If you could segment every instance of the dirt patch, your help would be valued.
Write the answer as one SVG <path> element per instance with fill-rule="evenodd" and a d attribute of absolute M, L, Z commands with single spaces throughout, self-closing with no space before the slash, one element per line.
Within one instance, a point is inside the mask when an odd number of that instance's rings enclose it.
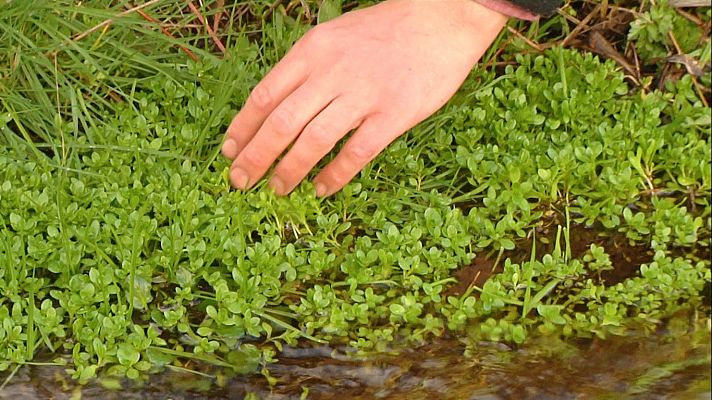
<path fill-rule="evenodd" d="M 579 259 L 583 257 L 593 244 L 605 249 L 610 258 L 613 269 L 597 273 L 592 277 L 598 282 L 613 285 L 636 275 L 641 265 L 652 261 L 654 253 L 649 247 L 642 245 L 634 245 L 621 233 L 604 231 L 588 228 L 581 225 L 571 225 L 570 241 L 572 258 Z M 517 241 L 515 250 L 500 253 L 496 252 L 477 256 L 472 263 L 457 270 L 453 274 L 458 280 L 458 284 L 454 285 L 448 290 L 447 295 L 461 295 L 471 286 L 481 287 L 492 274 L 501 272 L 504 261 L 508 259 L 515 263 L 521 263 L 530 259 L 533 239 L 525 238 Z M 557 230 L 550 227 L 537 230 L 536 259 L 540 260 L 546 254 L 554 252 Z"/>

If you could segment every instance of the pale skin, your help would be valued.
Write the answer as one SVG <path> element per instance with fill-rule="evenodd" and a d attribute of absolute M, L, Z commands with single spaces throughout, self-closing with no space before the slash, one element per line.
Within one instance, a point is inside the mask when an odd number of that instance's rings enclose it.
<path fill-rule="evenodd" d="M 339 153 L 315 177 L 313 181 L 317 196 L 328 196 L 338 191 L 391 142 L 442 107 L 452 96 L 506 23 L 507 17 L 469 0 L 388 0 L 371 7 L 349 13 L 311 29 L 257 85 L 229 126 L 222 148 L 223 155 L 232 160 L 229 177 L 232 185 L 238 189 L 249 189 L 265 175 L 276 162 L 268 183 L 278 196 L 288 194 L 303 180 L 319 161 L 329 153 L 340 140 L 352 132 Z"/>

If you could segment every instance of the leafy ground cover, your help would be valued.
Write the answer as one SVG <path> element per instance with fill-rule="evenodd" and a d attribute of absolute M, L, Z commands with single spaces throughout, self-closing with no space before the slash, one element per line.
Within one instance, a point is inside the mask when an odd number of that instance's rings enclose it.
<path fill-rule="evenodd" d="M 246 374 L 277 360 L 282 347 L 304 341 L 347 345 L 362 352 L 385 351 L 397 343 L 422 343 L 444 335 L 459 338 L 473 347 L 486 340 L 518 345 L 539 334 L 571 338 L 619 336 L 631 327 L 653 330 L 677 312 L 694 311 L 709 319 L 710 245 L 710 73 L 709 8 L 677 10 L 660 1 L 633 8 L 626 2 L 568 3 L 556 18 L 531 25 L 512 23 L 450 104 L 393 144 L 341 192 L 327 199 L 316 198 L 308 182 L 287 198 L 278 198 L 261 185 L 249 192 L 230 191 L 226 178 L 227 162 L 217 155 L 223 130 L 259 78 L 313 22 L 339 13 L 336 3 L 281 2 L 147 2 L 142 6 L 98 0 L 77 7 L 70 2 L 7 2 L 0 11 L 0 263 L 0 371 L 35 362 L 63 365 L 82 383 L 100 374 L 137 378 L 166 368 L 191 369 L 196 360 Z M 627 272 L 616 274 L 619 246 L 639 249 L 641 261 Z M 596 234 L 582 250 L 577 235 L 583 229 Z M 470 281 L 463 279 L 463 268 L 471 268 Z"/>

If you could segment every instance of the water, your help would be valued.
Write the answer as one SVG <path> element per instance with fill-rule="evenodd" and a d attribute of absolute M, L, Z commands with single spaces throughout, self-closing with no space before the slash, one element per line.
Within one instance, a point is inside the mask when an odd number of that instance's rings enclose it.
<path fill-rule="evenodd" d="M 625 337 L 580 340 L 566 342 L 550 338 L 540 338 L 516 350 L 500 344 L 482 343 L 469 347 L 460 341 L 443 339 L 415 348 L 405 348 L 387 355 L 375 355 L 356 359 L 340 350 L 326 347 L 308 348 L 288 348 L 281 354 L 279 363 L 269 366 L 270 374 L 278 381 L 271 389 L 262 375 L 243 376 L 226 379 L 211 379 L 188 373 L 174 371 L 152 376 L 142 385 L 124 382 L 121 390 L 108 390 L 97 381 L 82 388 L 77 386 L 57 367 L 23 367 L 8 383 L 0 395 L 0 399 L 174 399 L 240 399 L 250 391 L 263 399 L 299 399 L 304 392 L 311 399 L 404 399 L 412 400 L 511 399 L 711 399 L 710 344 L 709 318 L 701 318 L 702 322 L 693 325 L 686 318 L 670 324 L 666 330 L 649 334 L 633 333 Z"/>

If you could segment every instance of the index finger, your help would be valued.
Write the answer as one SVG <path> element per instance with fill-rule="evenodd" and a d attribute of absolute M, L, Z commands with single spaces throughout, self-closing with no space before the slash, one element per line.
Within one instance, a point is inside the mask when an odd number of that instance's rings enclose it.
<path fill-rule="evenodd" d="M 230 159 L 236 158 L 240 151 L 244 149 L 262 125 L 268 116 L 278 105 L 304 82 L 308 75 L 308 63 L 296 44 L 285 57 L 258 83 L 249 96 L 243 107 L 233 119 L 227 130 L 225 142 L 222 147 L 222 152 L 224 156 Z"/>

